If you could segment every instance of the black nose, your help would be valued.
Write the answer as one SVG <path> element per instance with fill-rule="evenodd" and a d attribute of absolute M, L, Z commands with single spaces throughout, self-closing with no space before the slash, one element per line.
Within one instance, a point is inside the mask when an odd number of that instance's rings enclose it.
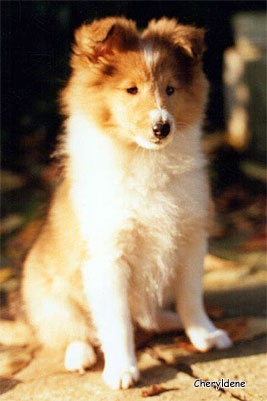
<path fill-rule="evenodd" d="M 169 134 L 170 130 L 170 124 L 166 122 L 167 123 L 156 123 L 152 128 L 155 136 L 160 139 L 163 138 L 164 138 Z"/>

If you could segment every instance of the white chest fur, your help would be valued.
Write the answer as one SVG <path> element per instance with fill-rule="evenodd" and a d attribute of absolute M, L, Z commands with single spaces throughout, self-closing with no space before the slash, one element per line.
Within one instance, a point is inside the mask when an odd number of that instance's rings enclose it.
<path fill-rule="evenodd" d="M 200 150 L 199 141 L 199 133 L 196 128 L 190 132 L 177 133 L 177 137 L 167 148 L 159 151 L 137 148 L 129 157 L 122 154 L 123 150 L 114 148 L 114 142 L 110 138 L 99 132 L 81 116 L 74 116 L 68 123 L 67 152 L 71 155 L 72 196 L 74 205 L 82 226 L 82 231 L 85 237 L 97 246 L 97 242 L 103 243 L 110 236 L 134 219 L 151 230 L 154 225 L 158 230 L 163 227 L 166 234 L 166 226 L 173 226 L 170 222 L 201 217 L 205 208 L 208 196 L 205 174 L 203 168 L 205 161 Z"/>
<path fill-rule="evenodd" d="M 201 220 L 206 215 L 208 195 L 204 166 L 205 162 L 200 149 L 200 134 L 198 128 L 187 132 L 177 132 L 173 142 L 164 149 L 159 151 L 138 148 L 129 155 L 123 154 L 123 150 L 114 146 L 114 141 L 104 134 L 99 132 L 81 116 L 75 116 L 68 123 L 67 151 L 71 157 L 72 199 L 81 227 L 82 233 L 87 243 L 89 252 L 94 254 L 106 252 L 117 257 L 123 255 L 132 267 L 133 279 L 132 284 L 133 292 L 142 297 L 146 291 L 154 292 L 160 304 L 161 293 L 158 283 L 162 283 L 161 287 L 168 283 L 172 274 L 172 268 L 178 255 L 179 244 L 189 232 L 193 222 Z M 149 297 L 153 303 L 153 297 Z"/>

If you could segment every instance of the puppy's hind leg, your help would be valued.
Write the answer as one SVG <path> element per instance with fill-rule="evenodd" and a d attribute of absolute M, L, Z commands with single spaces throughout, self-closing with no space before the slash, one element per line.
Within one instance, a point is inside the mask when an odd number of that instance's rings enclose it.
<path fill-rule="evenodd" d="M 78 309 L 67 299 L 62 299 L 52 296 L 47 296 L 46 298 L 40 299 L 40 304 L 31 304 L 29 309 L 29 304 L 27 305 L 29 321 L 37 333 L 38 338 L 41 344 L 46 348 L 59 349 L 63 349 L 71 342 L 77 340 L 85 340 L 87 336 L 87 328 L 85 322 Z"/>
<path fill-rule="evenodd" d="M 36 330 L 39 340 L 44 347 L 55 350 L 61 354 L 65 351 L 64 363 L 66 370 L 84 372 L 85 369 L 95 364 L 96 360 L 96 355 L 93 348 L 88 342 L 88 335 L 89 328 L 85 318 L 80 310 L 71 300 L 56 298 L 48 296 L 38 308 L 38 312 L 31 309 L 31 314 L 30 319 Z"/>

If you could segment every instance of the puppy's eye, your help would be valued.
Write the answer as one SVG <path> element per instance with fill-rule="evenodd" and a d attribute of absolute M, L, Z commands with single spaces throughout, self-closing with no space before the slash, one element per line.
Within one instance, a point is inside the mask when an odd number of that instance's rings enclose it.
<path fill-rule="evenodd" d="M 167 86 L 166 90 L 166 94 L 169 96 L 173 94 L 175 90 L 172 86 Z"/>
<path fill-rule="evenodd" d="M 131 94 L 137 94 L 138 92 L 138 88 L 136 87 L 129 87 L 131 88 L 127 88 L 127 92 Z"/>

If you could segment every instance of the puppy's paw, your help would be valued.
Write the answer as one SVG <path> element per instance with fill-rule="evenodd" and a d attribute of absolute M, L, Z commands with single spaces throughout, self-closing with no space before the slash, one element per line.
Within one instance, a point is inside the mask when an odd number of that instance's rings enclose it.
<path fill-rule="evenodd" d="M 139 372 L 136 366 L 132 365 L 134 366 L 131 366 L 120 369 L 115 366 L 105 367 L 103 374 L 103 378 L 106 384 L 111 388 L 115 390 L 122 389 L 128 389 L 128 388 L 133 386 L 138 380 L 140 376 Z"/>
<path fill-rule="evenodd" d="M 232 346 L 232 342 L 228 335 L 225 331 L 220 329 L 216 329 L 212 331 L 207 331 L 203 329 L 193 329 L 188 334 L 190 339 L 192 343 L 199 351 L 206 352 L 212 348 L 223 349 L 228 348 Z"/>
<path fill-rule="evenodd" d="M 97 359 L 94 350 L 91 345 L 80 341 L 75 341 L 70 343 L 67 348 L 65 354 L 65 358 L 64 363 L 66 370 L 71 371 L 78 371 L 81 373 L 83 373 L 85 369 L 95 364 Z"/>

